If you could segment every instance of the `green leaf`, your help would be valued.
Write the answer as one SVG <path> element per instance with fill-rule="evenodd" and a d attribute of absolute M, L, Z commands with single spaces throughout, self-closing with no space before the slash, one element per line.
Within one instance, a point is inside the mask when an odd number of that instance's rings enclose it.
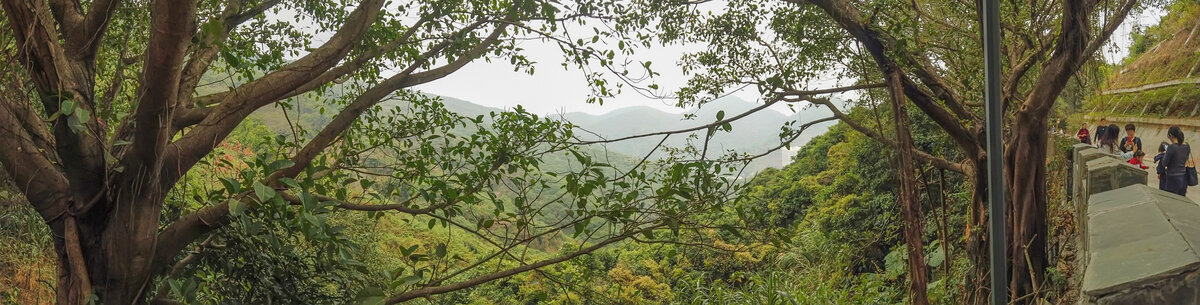
<path fill-rule="evenodd" d="M 371 305 L 386 304 L 386 293 L 381 289 L 372 287 L 368 287 L 359 291 L 355 298 L 356 304 L 363 305 Z"/>
<path fill-rule="evenodd" d="M 411 275 L 402 279 L 400 286 L 407 286 L 416 284 L 420 282 L 423 278 L 419 275 Z"/>
<path fill-rule="evenodd" d="M 90 113 L 85 110 L 79 110 L 74 112 L 74 116 L 76 116 L 80 122 L 86 124 L 91 118 Z"/>
<path fill-rule="evenodd" d="M 726 231 L 735 236 L 735 237 L 742 238 L 743 236 L 739 230 L 731 225 L 727 224 L 725 224 L 720 226 L 721 229 Z"/>
<path fill-rule="evenodd" d="M 240 193 L 242 190 L 240 183 L 236 180 L 229 178 L 220 178 L 221 183 L 225 186 L 225 189 L 229 192 L 227 193 L 233 194 Z"/>
<path fill-rule="evenodd" d="M 574 225 L 574 230 L 573 237 L 577 237 L 579 236 L 586 230 L 587 224 L 583 222 L 579 222 Z"/>
<path fill-rule="evenodd" d="M 246 211 L 247 207 L 244 203 L 239 200 L 230 200 L 228 206 L 230 214 L 236 216 L 240 216 L 244 215 L 245 211 Z"/>
<path fill-rule="evenodd" d="M 442 243 L 439 243 L 435 248 L 435 256 L 439 258 L 443 258 L 446 256 L 447 252 L 447 248 L 446 244 Z"/>
<path fill-rule="evenodd" d="M 81 121 L 79 121 L 77 116 L 72 115 L 67 118 L 68 127 L 75 133 L 79 133 L 85 129 Z"/>
<path fill-rule="evenodd" d="M 260 182 L 254 182 L 253 187 L 254 191 L 260 202 L 264 203 L 269 201 L 277 195 L 274 189 L 264 185 Z"/>
<path fill-rule="evenodd" d="M 721 110 L 716 113 L 716 119 L 719 121 L 724 119 L 725 113 L 723 110 Z"/>
<path fill-rule="evenodd" d="M 60 107 L 59 112 L 60 112 L 64 115 L 71 115 L 74 111 L 76 108 L 76 104 L 73 100 L 69 99 L 65 99 L 60 103 Z"/>
<path fill-rule="evenodd" d="M 280 178 L 279 181 L 290 188 L 297 189 L 301 188 L 300 184 L 298 182 L 291 178 L 283 177 L 285 178 Z"/>
<path fill-rule="evenodd" d="M 274 172 L 281 169 L 288 168 L 296 164 L 292 161 L 287 159 L 277 160 L 271 163 L 268 167 L 268 173 Z"/>

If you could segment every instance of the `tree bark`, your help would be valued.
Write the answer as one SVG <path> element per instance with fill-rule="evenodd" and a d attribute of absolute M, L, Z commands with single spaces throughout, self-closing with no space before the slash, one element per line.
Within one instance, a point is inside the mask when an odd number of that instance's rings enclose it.
<path fill-rule="evenodd" d="M 1010 285 L 1010 298 L 1018 304 L 1035 304 L 1043 282 L 1044 271 L 1048 263 L 1046 256 L 1047 211 L 1046 167 L 1046 158 L 1047 136 L 1045 132 L 1047 121 L 1045 116 L 1032 115 L 1026 112 L 1019 112 L 1014 123 L 1027 128 L 1016 129 L 1011 136 L 1005 158 L 1005 175 L 1010 193 L 1007 195 L 1009 220 L 1006 226 L 1010 232 L 1007 249 L 1007 253 L 1011 259 Z"/>
<path fill-rule="evenodd" d="M 986 196 L 988 187 L 987 182 L 986 158 L 981 156 L 972 160 L 971 170 L 968 175 L 969 180 L 972 185 L 972 197 L 969 217 L 965 235 L 967 256 L 973 265 L 974 269 L 968 280 L 970 290 L 966 294 L 967 299 L 966 304 L 989 304 L 989 282 L 990 274 L 987 221 L 987 203 Z"/>
<path fill-rule="evenodd" d="M 925 265 L 924 250 L 922 236 L 922 212 L 916 189 L 917 184 L 913 162 L 913 153 L 914 149 L 908 125 L 908 119 L 898 71 L 893 71 L 889 76 L 888 81 L 893 114 L 893 120 L 896 130 L 896 140 L 899 147 L 896 151 L 897 177 L 898 182 L 897 197 L 900 204 L 903 221 L 903 235 L 907 246 L 909 281 L 909 298 L 913 305 L 928 305 L 927 288 L 928 273 Z"/>

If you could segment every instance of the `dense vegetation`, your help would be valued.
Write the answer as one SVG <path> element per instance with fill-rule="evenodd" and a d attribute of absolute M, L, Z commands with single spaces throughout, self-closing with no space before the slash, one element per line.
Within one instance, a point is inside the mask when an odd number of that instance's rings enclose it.
<path fill-rule="evenodd" d="M 1200 53 L 1195 52 L 1200 48 L 1200 3 L 1193 1 L 1177 1 L 1165 8 L 1166 13 L 1157 24 L 1141 29 L 1132 34 L 1133 43 L 1129 48 L 1129 54 L 1121 63 L 1105 68 L 1097 77 L 1103 81 L 1087 98 L 1087 102 L 1083 110 L 1098 116 L 1106 115 L 1117 116 L 1183 118 L 1196 116 L 1200 111 L 1200 92 L 1194 82 Z M 1153 87 L 1166 82 L 1191 80 L 1182 84 Z"/>
<path fill-rule="evenodd" d="M 765 170 L 746 183 L 740 198 L 723 211 L 708 216 L 713 223 L 744 228 L 745 232 L 773 232 L 767 235 L 742 235 L 740 230 L 711 229 L 676 233 L 665 231 L 618 244 L 550 267 L 428 299 L 432 304 L 664 304 L 893 304 L 905 301 L 905 246 L 900 238 L 892 157 L 878 153 L 888 148 L 841 123 L 804 145 L 789 167 Z M 203 242 L 204 250 L 195 252 L 195 263 L 169 281 L 169 293 L 190 304 L 253 303 L 337 304 L 367 301 L 386 292 L 396 293 L 417 280 L 404 270 L 439 270 L 438 264 L 465 264 L 476 260 L 489 241 L 456 226 L 445 227 L 393 216 L 343 212 L 319 213 L 320 220 L 340 233 L 314 235 L 312 222 L 243 221 L 221 230 Z M 963 280 L 971 268 L 961 245 L 970 191 L 962 176 L 922 166 L 922 203 L 930 213 L 925 228 L 927 265 L 934 274 L 928 290 L 933 304 L 962 304 L 968 284 Z M 21 205 L 6 205 L 4 233 L 16 247 L 0 257 L 0 267 L 32 277 L 13 278 L 0 299 L 22 304 L 50 298 L 46 282 L 53 282 L 53 255 L 39 220 Z M 276 133 L 254 120 L 240 126 L 215 159 L 227 159 L 210 164 L 179 191 L 180 200 L 199 199 L 222 185 L 211 179 L 231 178 L 270 151 Z M 564 252 L 581 239 L 565 234 L 554 234 L 526 243 L 519 253 L 527 260 L 538 260 Z M 953 153 L 925 118 L 913 121 L 917 145 L 932 152 Z M 470 212 L 454 218 L 461 223 L 472 223 Z M 548 213 L 533 221 L 548 222 L 557 213 Z M 865 108 L 853 111 L 854 116 L 874 115 Z M 257 214 L 251 220 L 285 216 Z M 167 211 L 164 217 L 178 217 L 180 211 Z M 419 249 L 430 249 L 433 257 L 426 257 Z"/>
<path fill-rule="evenodd" d="M 1070 233 L 1055 217 L 1056 148 L 1045 134 L 1047 119 L 1063 91 L 1130 12 L 1151 5 L 1135 1 L 1038 1 L 1005 7 L 1006 58 L 1021 60 L 1003 76 L 1009 130 L 1004 157 L 984 153 L 975 6 L 963 1 L 735 0 L 721 3 L 657 1 L 448 1 L 320 0 L 144 1 L 0 0 L 0 73 L 0 161 L 3 175 L 2 241 L 22 245 L 1 251 L 0 271 L 26 276 L 3 278 L 0 297 L 11 302 L 144 304 L 539 303 L 945 304 L 986 303 L 985 160 L 1005 157 L 1013 237 L 1003 242 L 1011 255 L 1009 295 L 1022 305 L 1049 299 L 1066 303 L 1058 248 Z M 535 73 L 523 43 L 530 40 L 555 45 L 562 51 L 562 67 L 583 71 L 594 104 L 626 90 L 673 99 L 682 108 L 699 108 L 688 126 L 612 140 L 587 136 L 577 124 L 516 109 L 465 113 L 413 87 L 441 79 L 476 61 L 508 62 L 515 72 Z M 736 137 L 755 112 L 774 106 L 817 107 L 830 117 L 774 120 L 754 133 L 771 141 L 742 151 L 712 145 L 714 137 Z M 690 78 L 681 88 L 659 89 L 656 67 L 635 57 L 664 44 L 703 45 L 674 65 Z M 806 130 L 841 121 L 803 147 L 794 164 L 749 178 L 746 173 L 759 158 L 807 139 Z M 764 103 L 729 112 L 702 107 L 734 89 L 757 88 Z M 625 155 L 608 150 L 632 142 L 659 143 L 644 155 Z M 853 101 L 830 97 L 830 93 L 858 92 Z M 828 82 L 831 73 L 838 87 L 813 88 Z"/>

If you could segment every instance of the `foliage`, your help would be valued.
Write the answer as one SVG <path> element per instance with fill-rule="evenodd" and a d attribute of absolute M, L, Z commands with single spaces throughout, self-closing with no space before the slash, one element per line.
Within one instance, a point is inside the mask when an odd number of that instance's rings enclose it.
<path fill-rule="evenodd" d="M 1103 76 L 1103 90 L 1134 89 L 1140 86 L 1188 78 L 1194 74 L 1195 64 L 1200 57 L 1195 51 L 1200 45 L 1200 40 L 1195 39 L 1197 35 L 1196 24 L 1200 23 L 1200 5 L 1194 1 L 1176 1 L 1165 7 L 1166 13 L 1157 24 L 1132 33 L 1133 44 L 1129 48 L 1129 53 L 1120 65 L 1112 67 L 1113 72 Z M 1089 91 L 1085 101 L 1083 112 L 1101 115 L 1159 117 L 1171 118 L 1186 117 L 1196 114 L 1200 92 L 1193 83 L 1142 90 L 1136 92 L 1103 94 L 1100 90 Z"/>
<path fill-rule="evenodd" d="M 21 204 L 21 200 L 6 185 L 0 188 L 0 244 L 6 245 L 0 248 L 0 304 L 52 304 L 51 300 L 54 293 L 56 255 L 52 251 L 51 236 L 47 227 L 43 225 L 36 213 L 25 205 Z"/>
<path fill-rule="evenodd" d="M 705 215 L 719 210 L 737 189 L 735 172 L 754 158 L 707 150 L 697 135 L 654 160 L 632 163 L 607 157 L 600 144 L 579 139 L 572 124 L 528 113 L 524 108 L 465 116 L 447 110 L 437 98 L 412 90 L 414 86 L 446 77 L 475 60 L 508 61 L 517 72 L 533 73 L 533 65 L 519 42 L 534 39 L 558 45 L 563 52 L 563 66 L 584 69 L 594 103 L 615 95 L 630 81 L 630 68 L 652 76 L 651 64 L 624 60 L 651 43 L 648 2 L 536 1 L 201 1 L 184 5 L 139 1 L 109 1 L 48 3 L 5 0 L 2 19 L 11 35 L 0 35 L 4 61 L 0 140 L 14 145 L 0 151 L 0 161 L 18 187 L 51 230 L 67 242 L 54 244 L 60 260 L 59 302 L 139 303 L 148 301 L 340 303 L 351 299 L 392 303 L 450 293 L 566 261 L 635 236 L 706 229 Z M 382 219 L 470 237 L 473 244 L 455 247 L 448 240 L 395 245 L 400 254 L 372 252 L 377 242 L 394 242 L 368 233 Z M 281 112 L 285 122 L 248 120 L 252 112 Z M 710 126 L 704 140 L 732 128 L 727 123 Z M 392 261 L 382 269 L 368 265 L 364 258 Z M 544 256 L 525 256 L 530 249 L 546 250 Z M 595 66 L 612 73 L 592 72 Z"/>

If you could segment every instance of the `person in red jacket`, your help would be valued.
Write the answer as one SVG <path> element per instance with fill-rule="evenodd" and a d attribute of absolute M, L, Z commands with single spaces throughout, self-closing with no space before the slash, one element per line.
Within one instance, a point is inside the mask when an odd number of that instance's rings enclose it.
<path fill-rule="evenodd" d="M 1079 130 L 1076 135 L 1078 139 L 1079 139 L 1081 143 L 1090 144 L 1091 144 L 1091 139 L 1087 124 L 1083 123 L 1082 127 Z"/>
<path fill-rule="evenodd" d="M 1142 159 L 1144 158 L 1145 154 L 1143 151 L 1139 150 L 1135 152 L 1134 151 L 1133 157 L 1128 161 L 1129 163 L 1139 167 L 1144 170 L 1144 169 L 1148 169 L 1148 166 L 1144 164 Z"/>

